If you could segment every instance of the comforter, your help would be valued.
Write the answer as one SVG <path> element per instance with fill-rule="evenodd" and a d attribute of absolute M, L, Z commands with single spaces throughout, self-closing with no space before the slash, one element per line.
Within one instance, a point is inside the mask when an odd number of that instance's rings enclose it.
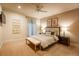
<path fill-rule="evenodd" d="M 56 36 L 52 35 L 54 36 L 41 35 L 34 35 L 30 37 L 32 38 L 40 41 L 41 43 L 42 48 L 46 48 L 47 47 L 53 43 L 57 42 L 59 40 Z"/>

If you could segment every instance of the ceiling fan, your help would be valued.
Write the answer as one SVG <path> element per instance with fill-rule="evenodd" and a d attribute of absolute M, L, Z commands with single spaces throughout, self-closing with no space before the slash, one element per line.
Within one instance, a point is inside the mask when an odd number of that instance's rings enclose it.
<path fill-rule="evenodd" d="M 36 11 L 39 12 L 48 12 L 45 10 L 43 10 L 44 6 L 40 4 L 36 4 L 35 7 L 36 5 Z"/>

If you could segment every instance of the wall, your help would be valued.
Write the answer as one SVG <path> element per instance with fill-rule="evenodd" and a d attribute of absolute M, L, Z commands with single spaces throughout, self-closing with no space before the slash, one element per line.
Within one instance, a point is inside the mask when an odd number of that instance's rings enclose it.
<path fill-rule="evenodd" d="M 0 4 L 0 13 L 1 15 L 2 8 Z"/>
<path fill-rule="evenodd" d="M 79 44 L 79 8 L 77 9 L 76 9 L 69 11 L 56 15 L 48 17 L 41 19 L 41 23 L 40 21 L 41 25 L 41 26 L 45 26 L 46 24 L 47 19 L 55 17 L 58 17 L 58 23 L 60 27 L 66 26 L 68 29 L 66 35 L 68 35 L 70 38 L 72 42 L 77 43 Z"/>
<path fill-rule="evenodd" d="M 3 32 L 4 32 L 4 38 L 3 38 L 5 42 L 13 41 L 26 39 L 27 33 L 27 18 L 24 16 L 20 14 L 10 11 L 3 10 L 6 17 L 6 24 L 5 24 Z"/>
<path fill-rule="evenodd" d="M 36 26 L 37 34 L 41 33 L 40 32 L 40 19 L 37 19 L 36 22 Z"/>
<path fill-rule="evenodd" d="M 2 45 L 2 27 L 0 25 L 0 49 Z"/>
<path fill-rule="evenodd" d="M 0 49 L 2 45 L 2 26 L 0 24 Z M 2 9 L 0 4 L 0 15 L 2 10 Z"/>

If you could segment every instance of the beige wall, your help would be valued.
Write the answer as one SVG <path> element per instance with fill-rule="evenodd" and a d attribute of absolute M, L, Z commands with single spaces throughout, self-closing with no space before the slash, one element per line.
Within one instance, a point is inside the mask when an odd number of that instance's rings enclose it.
<path fill-rule="evenodd" d="M 37 27 L 36 25 L 37 34 L 41 33 L 40 32 L 40 19 L 37 19 L 36 22 Z"/>
<path fill-rule="evenodd" d="M 0 4 L 0 13 L 1 15 L 2 8 Z"/>
<path fill-rule="evenodd" d="M 0 25 L 0 47 L 1 47 L 3 42 L 2 39 L 2 27 Z"/>
<path fill-rule="evenodd" d="M 58 21 L 60 22 L 58 22 L 60 27 L 66 26 L 68 29 L 66 33 L 66 35 L 67 35 L 72 39 L 70 40 L 76 43 L 79 43 L 79 9 L 74 9 L 76 10 L 73 10 L 66 12 L 53 16 L 48 17 L 41 19 L 41 22 L 40 22 L 42 26 L 47 25 L 46 22 L 47 19 L 55 17 L 58 17 Z"/>
<path fill-rule="evenodd" d="M 2 44 L 2 26 L 0 24 L 0 48 Z M 2 10 L 1 6 L 0 4 L 0 15 Z"/>
<path fill-rule="evenodd" d="M 27 33 L 27 18 L 24 16 L 20 14 L 10 11 L 5 11 L 4 9 L 4 13 L 6 17 L 6 24 L 4 26 L 4 31 L 3 29 L 4 34 L 4 38 L 5 42 L 10 41 L 14 41 L 19 40 L 26 39 Z M 19 30 L 18 28 L 19 33 L 15 34 L 13 32 L 14 27 L 13 26 L 15 25 L 12 25 L 16 22 L 18 25 L 19 23 Z"/>
<path fill-rule="evenodd" d="M 78 24 L 79 20 L 79 9 L 77 9 L 67 12 L 57 15 L 59 18 L 59 22 L 60 26 L 64 26 L 63 25 L 68 27 L 67 34 L 65 35 L 69 35 L 71 40 L 72 41 L 76 43 L 79 43 L 79 22 Z"/>

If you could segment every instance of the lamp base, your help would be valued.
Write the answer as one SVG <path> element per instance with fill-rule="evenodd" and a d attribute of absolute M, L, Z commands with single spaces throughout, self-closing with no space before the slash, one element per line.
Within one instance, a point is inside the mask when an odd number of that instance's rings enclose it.
<path fill-rule="evenodd" d="M 65 38 L 65 32 L 64 30 L 63 35 Z"/>

